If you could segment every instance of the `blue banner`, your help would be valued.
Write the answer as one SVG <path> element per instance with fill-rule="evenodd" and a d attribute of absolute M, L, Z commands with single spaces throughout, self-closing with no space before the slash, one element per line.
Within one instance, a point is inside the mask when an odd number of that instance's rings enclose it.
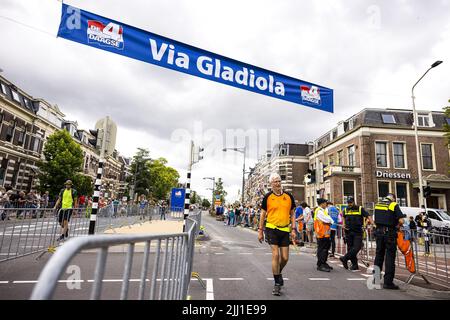
<path fill-rule="evenodd" d="M 333 112 L 333 90 L 325 87 L 270 71 L 235 60 L 207 51 L 146 31 L 67 5 L 63 3 L 61 20 L 58 32 L 58 36 L 69 40 L 174 70 L 261 94 L 329 112 Z"/>
<path fill-rule="evenodd" d="M 170 210 L 173 211 L 179 211 L 184 210 L 185 198 L 185 189 L 181 188 L 172 188 L 170 202 Z"/>

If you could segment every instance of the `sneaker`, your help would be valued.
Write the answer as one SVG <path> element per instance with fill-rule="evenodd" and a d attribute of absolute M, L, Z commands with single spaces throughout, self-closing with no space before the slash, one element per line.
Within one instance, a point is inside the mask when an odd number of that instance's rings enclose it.
<path fill-rule="evenodd" d="M 328 267 L 326 266 L 328 265 L 320 265 L 322 266 L 318 266 L 317 269 L 318 271 L 329 272 L 332 270 Z"/>
<path fill-rule="evenodd" d="M 284 280 L 281 274 L 280 275 L 279 281 L 278 285 L 280 286 L 284 286 Z"/>
<path fill-rule="evenodd" d="M 331 270 L 333 270 L 333 267 L 326 263 L 325 262 L 325 266 L 329 268 Z"/>
<path fill-rule="evenodd" d="M 67 230 L 65 234 L 65 237 L 68 238 L 69 236 L 69 231 Z"/>
<path fill-rule="evenodd" d="M 350 268 L 350 270 L 355 271 L 355 270 L 359 270 L 359 268 L 357 264 L 356 265 L 352 264 Z"/>
<path fill-rule="evenodd" d="M 349 269 L 348 265 L 348 261 L 343 258 L 345 257 L 340 257 L 339 259 L 342 263 L 344 268 L 348 270 Z"/>
<path fill-rule="evenodd" d="M 273 292 L 272 290 L 272 295 L 279 296 L 281 295 L 280 289 L 281 291 L 281 286 L 279 285 L 274 285 Z"/>
<path fill-rule="evenodd" d="M 59 241 L 57 242 L 64 240 L 64 234 L 61 234 L 59 238 L 58 237 L 56 241 Z"/>
<path fill-rule="evenodd" d="M 383 289 L 398 290 L 399 288 L 400 287 L 396 285 L 393 283 L 389 284 L 383 284 Z"/>

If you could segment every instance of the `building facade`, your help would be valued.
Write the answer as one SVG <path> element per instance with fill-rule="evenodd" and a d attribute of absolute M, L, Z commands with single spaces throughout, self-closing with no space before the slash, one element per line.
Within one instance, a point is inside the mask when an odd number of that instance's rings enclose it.
<path fill-rule="evenodd" d="M 309 155 L 309 165 L 314 181 L 307 185 L 305 199 L 308 204 L 315 205 L 317 197 L 324 197 L 336 203 L 345 203 L 349 196 L 355 197 L 356 202 L 370 209 L 389 192 L 395 194 L 401 206 L 419 207 L 418 193 L 419 189 L 417 156 L 413 122 L 413 114 L 411 110 L 391 109 L 365 109 L 345 121 L 341 121 L 336 127 L 314 141 L 313 151 Z M 418 111 L 418 132 L 424 185 L 431 186 L 432 194 L 427 200 L 427 207 L 447 209 L 450 204 L 450 177 L 448 173 L 449 151 L 443 128 L 447 121 L 443 112 L 431 111 Z"/>

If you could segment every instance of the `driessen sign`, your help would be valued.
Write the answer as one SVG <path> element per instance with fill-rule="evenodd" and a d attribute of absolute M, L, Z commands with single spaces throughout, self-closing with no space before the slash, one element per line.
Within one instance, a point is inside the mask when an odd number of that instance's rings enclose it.
<path fill-rule="evenodd" d="M 62 15 L 57 36 L 79 43 L 170 69 L 231 86 L 329 112 L 333 113 L 333 90 L 322 86 L 287 76 L 235 60 L 164 37 L 147 31 L 64 4 L 62 4 Z"/>
<path fill-rule="evenodd" d="M 376 177 L 380 178 L 380 177 L 384 178 L 397 179 L 409 179 L 411 178 L 411 174 L 407 173 L 403 173 L 395 172 L 394 173 L 390 172 L 377 170 L 376 173 Z"/>

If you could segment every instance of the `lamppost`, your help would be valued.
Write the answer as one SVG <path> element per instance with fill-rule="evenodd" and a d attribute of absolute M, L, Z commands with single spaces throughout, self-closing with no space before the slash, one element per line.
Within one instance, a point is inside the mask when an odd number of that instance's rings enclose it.
<path fill-rule="evenodd" d="M 205 177 L 202 179 L 207 180 L 208 180 L 208 179 L 213 181 L 213 188 L 211 189 L 212 191 L 212 198 L 211 209 L 213 213 L 214 211 L 214 203 L 215 199 L 214 195 L 215 191 L 215 177 Z M 209 187 L 208 189 L 210 189 Z"/>
<path fill-rule="evenodd" d="M 244 157 L 243 165 L 242 178 L 242 182 L 241 199 L 241 203 L 243 207 L 244 205 L 244 192 L 245 174 L 245 164 L 246 150 L 246 146 L 239 148 L 224 148 L 223 151 L 225 152 L 228 150 L 230 150 L 238 152 L 243 153 Z"/>
<path fill-rule="evenodd" d="M 424 77 L 431 69 L 439 65 L 443 62 L 438 60 L 432 64 L 430 68 L 422 75 L 412 88 L 412 96 L 413 110 L 414 122 L 415 138 L 416 146 L 417 164 L 418 168 L 419 190 L 420 193 L 419 198 L 419 206 L 424 205 L 426 210 L 427 208 L 426 199 L 424 199 L 424 194 L 422 176 L 422 162 L 418 138 L 418 128 L 417 130 L 418 122 L 418 117 L 417 112 L 415 106 L 415 101 L 414 90 L 416 86 Z"/>

